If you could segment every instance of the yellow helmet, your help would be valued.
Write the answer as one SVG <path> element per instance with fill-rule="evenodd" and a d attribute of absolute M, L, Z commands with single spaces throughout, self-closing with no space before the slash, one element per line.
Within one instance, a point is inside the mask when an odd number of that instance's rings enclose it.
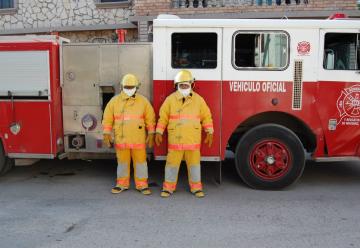
<path fill-rule="evenodd" d="M 187 82 L 191 84 L 194 82 L 194 79 L 191 72 L 187 70 L 182 70 L 178 72 L 175 77 L 174 82 L 175 85 L 179 83 L 185 83 Z"/>
<path fill-rule="evenodd" d="M 126 86 L 130 86 L 139 87 L 140 83 L 137 77 L 133 74 L 127 74 L 125 75 L 124 75 L 122 79 L 121 84 L 123 87 Z"/>

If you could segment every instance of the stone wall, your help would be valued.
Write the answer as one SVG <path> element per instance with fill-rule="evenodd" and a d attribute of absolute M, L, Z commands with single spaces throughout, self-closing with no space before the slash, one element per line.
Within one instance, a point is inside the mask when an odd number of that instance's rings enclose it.
<path fill-rule="evenodd" d="M 120 24 L 127 23 L 129 15 L 133 12 L 130 6 L 123 7 L 103 8 L 96 7 L 95 0 L 17 0 L 17 9 L 12 13 L 5 14 L 3 13 L 0 14 L 0 31 L 19 29 L 28 29 L 51 28 L 55 30 L 61 27 L 80 27 L 98 25 Z"/>

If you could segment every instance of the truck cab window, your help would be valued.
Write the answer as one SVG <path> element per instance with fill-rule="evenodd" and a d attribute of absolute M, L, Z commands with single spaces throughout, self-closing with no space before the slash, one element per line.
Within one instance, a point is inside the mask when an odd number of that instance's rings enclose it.
<path fill-rule="evenodd" d="M 171 38 L 172 52 L 172 68 L 182 68 L 205 69 L 213 69 L 217 67 L 217 33 L 173 33 Z"/>
<path fill-rule="evenodd" d="M 333 70 L 359 70 L 359 34 L 351 33 L 328 33 L 325 35 L 324 54 L 324 60 L 323 65 L 324 69 Z"/>
<path fill-rule="evenodd" d="M 249 68 L 257 68 L 273 70 L 274 68 L 275 70 L 284 69 L 288 64 L 288 36 L 284 33 L 277 32 L 277 33 L 264 32 L 260 33 L 244 33 L 238 32 L 234 37 L 233 46 L 233 63 L 236 69 Z"/>

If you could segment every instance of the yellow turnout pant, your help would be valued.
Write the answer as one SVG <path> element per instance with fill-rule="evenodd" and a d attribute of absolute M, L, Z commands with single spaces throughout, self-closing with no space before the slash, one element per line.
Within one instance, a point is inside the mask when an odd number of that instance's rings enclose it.
<path fill-rule="evenodd" d="M 117 161 L 118 161 L 117 172 L 117 180 L 116 185 L 124 189 L 128 189 L 130 185 L 130 164 L 132 159 L 134 171 L 134 176 L 136 188 L 140 190 L 148 187 L 148 170 L 146 158 L 146 149 L 116 149 Z"/>
<path fill-rule="evenodd" d="M 202 189 L 201 177 L 200 156 L 200 150 L 169 150 L 167 156 L 166 164 L 165 169 L 165 180 L 163 184 L 163 190 L 171 192 L 171 193 L 175 191 L 178 178 L 178 174 L 180 166 L 182 160 L 185 159 L 187 165 L 188 177 L 191 192 L 195 192 Z"/>

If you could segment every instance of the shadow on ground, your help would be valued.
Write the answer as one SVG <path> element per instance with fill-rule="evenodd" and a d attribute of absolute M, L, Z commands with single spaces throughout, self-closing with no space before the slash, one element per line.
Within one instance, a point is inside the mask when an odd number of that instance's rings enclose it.
<path fill-rule="evenodd" d="M 43 160 L 31 166 L 24 166 L 16 167 L 4 177 L 0 178 L 0 182 L 18 180 L 22 181 L 37 178 L 46 178 L 49 180 L 55 180 L 62 178 L 68 180 L 76 179 L 78 176 L 87 177 L 91 180 L 95 177 L 107 181 L 112 185 L 115 180 L 116 174 L 116 165 L 115 161 L 109 160 L 97 160 L 93 161 L 77 160 Z M 348 184 L 360 184 L 360 162 L 330 162 L 316 163 L 308 160 L 303 175 L 294 185 L 300 184 L 324 185 L 329 183 L 337 185 Z M 229 159 L 222 162 L 222 184 L 235 184 L 241 187 L 247 187 L 238 175 L 235 167 L 234 160 Z M 149 163 L 149 183 L 150 187 L 161 187 L 164 174 L 164 161 L 153 161 Z M 202 165 L 202 179 L 205 184 L 212 184 L 217 185 L 218 171 L 217 162 L 204 162 Z M 179 174 L 179 183 L 180 187 L 187 188 L 187 174 L 186 165 L 182 163 Z M 290 188 L 295 186 L 293 185 Z"/>

